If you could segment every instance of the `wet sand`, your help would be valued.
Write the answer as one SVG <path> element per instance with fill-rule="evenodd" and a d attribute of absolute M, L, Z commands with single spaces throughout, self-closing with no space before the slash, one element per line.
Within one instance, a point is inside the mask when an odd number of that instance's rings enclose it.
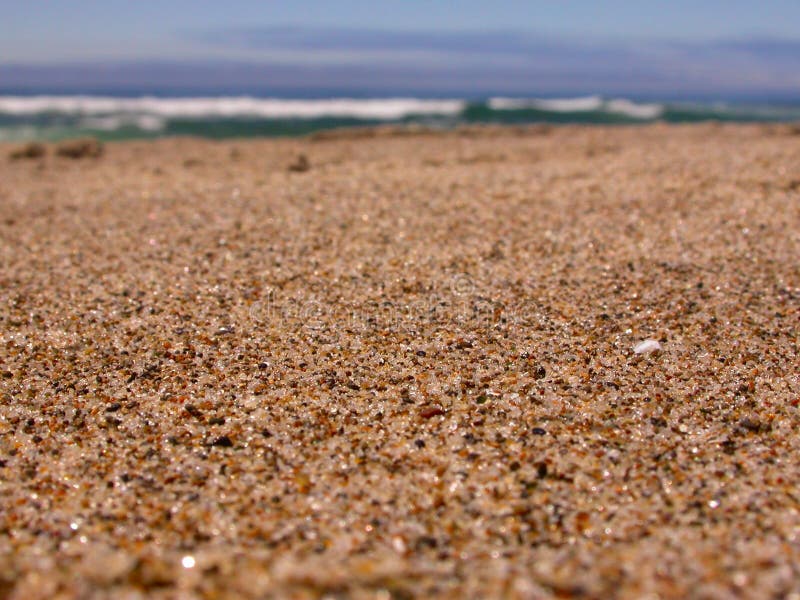
<path fill-rule="evenodd" d="M 800 368 L 800 133 L 787 126 L 656 126 L 637 128 L 476 129 L 447 134 L 324 135 L 314 139 L 209 142 L 189 139 L 108 144 L 102 156 L 58 156 L 53 147 L 5 161 L 16 146 L 0 147 L 0 597 L 371 597 L 656 598 L 799 597 L 800 591 Z"/>

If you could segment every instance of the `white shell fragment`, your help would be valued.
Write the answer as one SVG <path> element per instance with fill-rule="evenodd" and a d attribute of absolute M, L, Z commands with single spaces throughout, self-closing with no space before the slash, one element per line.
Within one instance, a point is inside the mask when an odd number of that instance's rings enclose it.
<path fill-rule="evenodd" d="M 661 350 L 661 346 L 659 342 L 655 340 L 649 339 L 641 342 L 634 347 L 634 353 L 639 354 L 643 354 L 650 353 L 656 351 Z"/>

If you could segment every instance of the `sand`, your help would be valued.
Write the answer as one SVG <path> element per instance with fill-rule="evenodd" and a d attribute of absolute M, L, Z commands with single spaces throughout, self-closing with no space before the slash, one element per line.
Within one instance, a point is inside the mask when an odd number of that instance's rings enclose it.
<path fill-rule="evenodd" d="M 102 156 L 36 156 L 4 160 L 16 147 L 0 147 L 0 596 L 13 598 L 98 597 L 218 598 L 320 597 L 701 598 L 800 597 L 800 475 L 798 334 L 800 307 L 800 133 L 783 126 L 655 126 L 627 128 L 475 129 L 446 134 L 327 135 L 308 139 L 213 142 L 187 139 L 107 144 Z"/>

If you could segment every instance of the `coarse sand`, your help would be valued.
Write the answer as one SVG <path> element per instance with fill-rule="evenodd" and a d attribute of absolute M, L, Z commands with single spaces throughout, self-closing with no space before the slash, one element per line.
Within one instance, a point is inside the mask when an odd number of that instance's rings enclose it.
<path fill-rule="evenodd" d="M 489 598 L 779 598 L 800 598 L 800 359 L 800 129 L 791 126 L 657 125 L 642 127 L 475 128 L 446 133 L 392 130 L 326 134 L 304 139 L 212 141 L 185 139 L 113 143 L 78 156 L 46 145 L 35 152 L 0 144 L 0 598 Z"/>

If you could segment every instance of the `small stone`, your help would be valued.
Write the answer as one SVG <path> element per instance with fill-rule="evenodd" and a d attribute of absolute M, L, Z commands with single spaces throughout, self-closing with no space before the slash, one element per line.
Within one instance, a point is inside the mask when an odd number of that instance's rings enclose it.
<path fill-rule="evenodd" d="M 93 138 L 82 138 L 63 142 L 57 148 L 55 153 L 59 156 L 73 159 L 92 158 L 99 158 L 103 153 L 104 149 L 102 144 L 97 140 Z"/>
<path fill-rule="evenodd" d="M 634 354 L 644 354 L 662 350 L 659 342 L 653 339 L 649 339 L 641 342 L 634 347 Z"/>
<path fill-rule="evenodd" d="M 295 476 L 295 483 L 299 492 L 303 494 L 307 494 L 311 488 L 311 481 L 309 477 L 303 472 L 298 472 Z"/>
<path fill-rule="evenodd" d="M 35 159 L 44 157 L 46 154 L 46 147 L 40 143 L 32 142 L 12 151 L 9 155 L 9 159 L 12 160 Z"/>
<path fill-rule="evenodd" d="M 157 588 L 162 588 L 172 585 L 174 581 L 174 573 L 169 564 L 165 561 L 160 559 L 156 556 L 144 556 L 138 560 L 128 576 L 128 582 L 147 591 Z"/>
<path fill-rule="evenodd" d="M 187 413 L 193 417 L 200 419 L 202 418 L 202 411 L 195 406 L 191 404 L 187 404 L 184 409 Z"/>
<path fill-rule="evenodd" d="M 210 444 L 211 446 L 224 447 L 228 448 L 233 446 L 232 440 L 227 435 L 223 435 L 214 439 Z"/>
<path fill-rule="evenodd" d="M 741 433 L 747 432 L 754 433 L 760 433 L 769 431 L 771 428 L 770 424 L 753 417 L 745 417 L 738 422 L 737 431 Z"/>
<path fill-rule="evenodd" d="M 288 166 L 288 170 L 291 172 L 305 172 L 309 171 L 311 167 L 310 163 L 308 159 L 304 154 L 300 154 L 293 163 Z"/>
<path fill-rule="evenodd" d="M 575 516 L 575 528 L 578 533 L 582 535 L 586 533 L 590 526 L 590 514 L 584 511 L 579 511 Z"/>
<path fill-rule="evenodd" d="M 535 427 L 530 431 L 535 435 L 546 435 L 546 430 L 540 427 Z"/>
<path fill-rule="evenodd" d="M 424 408 L 420 411 L 420 416 L 425 419 L 428 419 L 437 416 L 445 414 L 445 412 L 443 408 L 437 405 Z"/>

